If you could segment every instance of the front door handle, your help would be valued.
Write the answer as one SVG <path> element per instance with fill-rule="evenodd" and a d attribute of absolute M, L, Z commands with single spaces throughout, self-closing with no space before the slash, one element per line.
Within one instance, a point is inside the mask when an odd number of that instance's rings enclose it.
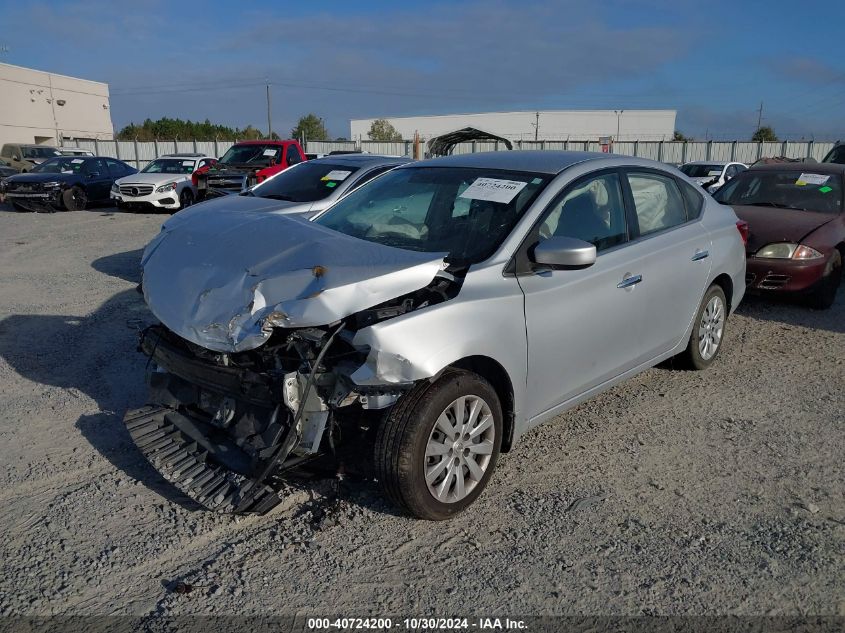
<path fill-rule="evenodd" d="M 697 261 L 702 260 L 709 257 L 709 250 L 696 250 L 695 254 L 691 258 L 692 261 Z"/>
<path fill-rule="evenodd" d="M 617 288 L 623 289 L 631 287 L 642 282 L 642 275 L 633 275 L 627 277 L 617 284 Z"/>

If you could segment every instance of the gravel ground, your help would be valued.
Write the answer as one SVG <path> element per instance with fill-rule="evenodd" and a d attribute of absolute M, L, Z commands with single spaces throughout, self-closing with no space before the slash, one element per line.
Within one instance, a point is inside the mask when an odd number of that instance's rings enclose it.
<path fill-rule="evenodd" d="M 0 426 L 0 530 L 0 614 L 130 614 L 146 616 L 192 614 L 426 614 L 433 615 L 628 614 L 845 615 L 845 424 L 845 291 L 829 312 L 749 298 L 729 321 L 723 354 L 709 371 L 693 373 L 658 367 L 533 431 L 502 459 L 489 488 L 470 511 L 447 523 L 419 522 L 394 513 L 373 483 L 318 479 L 292 484 L 286 501 L 268 516 L 238 518 L 199 511 L 146 464 L 120 424 L 124 409 L 144 403 L 144 358 L 135 351 L 137 329 L 153 320 L 135 289 L 140 249 L 157 231 L 164 216 L 121 213 L 111 209 L 49 215 L 13 213 L 0 204 L 0 389 L 4 418 Z M 174 591 L 180 582 L 191 586 L 191 592 Z"/>

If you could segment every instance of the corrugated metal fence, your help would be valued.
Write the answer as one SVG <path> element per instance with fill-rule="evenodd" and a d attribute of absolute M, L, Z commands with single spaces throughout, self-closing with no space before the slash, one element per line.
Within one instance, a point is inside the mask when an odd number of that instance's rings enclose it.
<path fill-rule="evenodd" d="M 613 144 L 612 153 L 640 157 L 676 164 L 698 160 L 753 162 L 763 157 L 782 156 L 793 158 L 812 158 L 819 161 L 833 148 L 834 142 L 806 141 L 789 141 L 766 143 L 735 141 L 731 142 L 669 141 L 626 141 Z M 236 141 L 198 141 L 164 140 L 144 142 L 136 141 L 78 141 L 77 147 L 89 149 L 97 155 L 111 156 L 129 163 L 141 169 L 152 160 L 164 154 L 179 152 L 199 152 L 219 158 Z M 306 143 L 306 152 L 327 154 L 332 151 L 364 151 L 376 154 L 411 156 L 413 152 L 413 141 L 386 142 L 372 141 L 311 141 Z M 540 141 L 514 141 L 514 150 L 550 150 L 601 151 L 601 147 L 596 140 Z M 485 142 L 457 144 L 454 154 L 506 150 L 504 143 Z"/>

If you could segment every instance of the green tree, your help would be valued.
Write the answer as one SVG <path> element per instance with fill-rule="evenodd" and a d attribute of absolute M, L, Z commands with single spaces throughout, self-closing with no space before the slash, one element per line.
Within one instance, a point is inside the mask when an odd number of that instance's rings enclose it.
<path fill-rule="evenodd" d="M 403 140 L 401 134 L 393 127 L 391 123 L 384 119 L 375 119 L 371 125 L 368 135 L 369 140 L 390 142 Z"/>
<path fill-rule="evenodd" d="M 329 140 L 329 134 L 322 119 L 315 114 L 310 113 L 300 118 L 295 128 L 291 129 L 291 138 L 295 139 L 316 140 Z"/>
<path fill-rule="evenodd" d="M 756 130 L 751 140 L 757 142 L 776 142 L 779 140 L 772 127 L 768 126 L 762 126 Z"/>
<path fill-rule="evenodd" d="M 683 133 L 679 130 L 675 130 L 673 136 L 673 141 L 691 141 L 694 140 L 690 137 L 688 137 Z"/>
<path fill-rule="evenodd" d="M 212 123 L 207 119 L 201 122 L 175 118 L 163 117 L 155 121 L 148 118 L 140 124 L 131 123 L 122 128 L 116 135 L 117 140 L 129 140 L 150 141 L 158 139 L 175 139 L 209 141 L 216 138 L 224 140 L 245 139 L 259 139 L 265 137 L 261 131 L 250 125 L 243 129 Z"/>

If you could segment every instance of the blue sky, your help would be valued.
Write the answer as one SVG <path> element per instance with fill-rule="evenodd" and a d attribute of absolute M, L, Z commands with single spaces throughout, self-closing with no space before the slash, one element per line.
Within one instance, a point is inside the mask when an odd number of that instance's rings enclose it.
<path fill-rule="evenodd" d="M 677 128 L 698 138 L 747 138 L 753 133 L 761 100 L 764 120 L 783 138 L 845 139 L 845 1 L 829 0 L 800 3 L 772 0 L 695 1 L 678 0 L 510 1 L 418 1 L 225 2 L 214 0 L 188 2 L 102 0 L 38 2 L 0 1 L 0 61 L 108 82 L 112 92 L 112 116 L 116 127 L 161 115 L 212 121 L 232 125 L 266 127 L 265 81 L 271 83 L 273 129 L 287 134 L 301 114 L 313 112 L 324 118 L 333 136 L 347 136 L 349 118 L 520 109 L 677 108 Z"/>

